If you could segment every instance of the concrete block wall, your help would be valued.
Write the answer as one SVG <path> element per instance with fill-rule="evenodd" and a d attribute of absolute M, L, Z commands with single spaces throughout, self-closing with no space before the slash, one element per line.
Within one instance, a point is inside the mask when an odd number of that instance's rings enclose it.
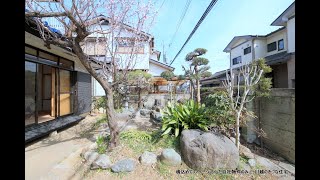
<path fill-rule="evenodd" d="M 248 105 L 248 109 L 253 110 L 260 120 L 261 127 L 267 136 L 262 139 L 264 146 L 269 148 L 273 151 L 281 155 L 289 161 L 295 164 L 295 89 L 279 88 L 274 88 L 271 92 L 271 98 L 262 98 L 259 106 L 258 100 Z M 245 136 L 247 140 L 254 138 L 251 131 L 247 131 Z M 260 109 L 260 116 L 259 113 L 259 107 Z"/>

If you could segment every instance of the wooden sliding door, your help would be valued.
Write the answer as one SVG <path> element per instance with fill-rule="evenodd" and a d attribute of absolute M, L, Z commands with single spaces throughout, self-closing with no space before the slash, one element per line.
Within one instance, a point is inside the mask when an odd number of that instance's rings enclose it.
<path fill-rule="evenodd" d="M 59 103 L 60 107 L 59 112 L 60 112 L 60 116 L 66 115 L 72 113 L 72 97 L 71 78 L 71 72 L 69 71 L 60 69 L 59 71 L 60 89 L 60 99 Z"/>

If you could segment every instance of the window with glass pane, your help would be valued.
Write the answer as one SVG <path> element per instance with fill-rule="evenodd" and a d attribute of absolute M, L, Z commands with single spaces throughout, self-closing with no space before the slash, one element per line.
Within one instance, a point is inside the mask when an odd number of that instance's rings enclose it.
<path fill-rule="evenodd" d="M 60 58 L 59 65 L 59 66 L 67 68 L 73 70 L 74 66 L 74 62 L 63 58 Z"/>
<path fill-rule="evenodd" d="M 267 52 L 269 52 L 273 51 L 277 49 L 276 42 L 273 42 L 267 45 Z"/>
<path fill-rule="evenodd" d="M 58 57 L 56 56 L 54 56 L 50 54 L 46 53 L 42 51 L 39 51 L 39 60 L 40 60 L 46 63 L 54 65 L 57 65 L 58 59 Z"/>
<path fill-rule="evenodd" d="M 278 41 L 278 51 L 285 49 L 284 48 L 284 40 L 282 39 Z"/>
<path fill-rule="evenodd" d="M 233 58 L 233 65 L 241 63 L 241 56 L 237 56 L 239 57 Z"/>
<path fill-rule="evenodd" d="M 244 55 L 249 54 L 247 53 L 251 53 L 251 46 L 244 49 Z"/>
<path fill-rule="evenodd" d="M 36 64 L 31 62 L 25 61 L 25 125 L 33 124 L 37 121 L 35 121 L 36 101 L 36 78 L 37 66 Z"/>

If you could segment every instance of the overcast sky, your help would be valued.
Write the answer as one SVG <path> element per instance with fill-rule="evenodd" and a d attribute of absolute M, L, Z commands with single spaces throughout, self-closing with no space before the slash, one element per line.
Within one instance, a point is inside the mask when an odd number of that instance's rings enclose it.
<path fill-rule="evenodd" d="M 206 48 L 208 51 L 204 57 L 209 59 L 210 70 L 212 73 L 229 68 L 229 54 L 222 51 L 234 36 L 247 35 L 265 35 L 281 27 L 269 25 L 295 0 L 218 0 L 217 2 L 188 43 L 181 52 L 172 65 L 175 69 L 174 74 L 183 74 L 181 65 L 185 64 L 184 58 L 187 53 L 192 51 L 197 48 Z M 163 53 L 163 44 L 169 62 L 173 59 L 182 46 L 207 7 L 212 0 L 192 0 L 188 10 L 181 24 L 178 32 L 170 48 L 168 47 L 175 31 L 180 18 L 188 0 L 157 0 L 156 5 L 158 9 L 164 1 L 156 21 L 150 33 L 154 35 L 155 39 L 155 48 Z"/>

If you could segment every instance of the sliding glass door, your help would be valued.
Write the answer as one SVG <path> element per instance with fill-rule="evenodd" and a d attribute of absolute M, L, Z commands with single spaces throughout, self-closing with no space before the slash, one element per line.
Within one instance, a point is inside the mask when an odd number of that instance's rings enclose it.
<path fill-rule="evenodd" d="M 26 52 L 25 57 L 25 125 L 37 124 L 56 119 L 56 118 L 73 113 L 73 85 L 74 85 L 72 73 L 74 69 L 74 62 L 55 55 L 51 53 L 39 50 L 32 47 L 26 46 L 25 51 Z"/>
<path fill-rule="evenodd" d="M 25 62 L 25 125 L 33 124 L 36 123 L 36 81 L 37 65 L 38 64 L 26 61 Z"/>

